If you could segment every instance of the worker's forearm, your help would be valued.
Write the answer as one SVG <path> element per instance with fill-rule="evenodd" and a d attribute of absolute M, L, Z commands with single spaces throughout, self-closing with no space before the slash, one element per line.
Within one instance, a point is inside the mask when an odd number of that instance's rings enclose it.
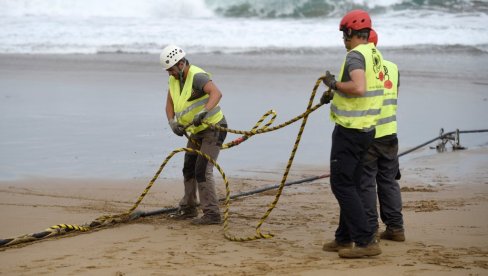
<path fill-rule="evenodd" d="M 173 103 L 172 99 L 169 93 L 168 91 L 168 93 L 166 105 L 166 113 L 168 121 L 174 118 L 175 116 L 174 110 Z"/>
<path fill-rule="evenodd" d="M 214 92 L 216 93 L 212 93 L 209 95 L 209 99 L 205 106 L 205 108 L 208 112 L 209 111 L 217 106 L 220 101 L 220 100 L 222 97 L 221 93 L 220 93 Z"/>
<path fill-rule="evenodd" d="M 347 82 L 337 82 L 336 85 L 337 90 L 338 90 L 343 93 L 350 95 L 356 96 L 360 96 L 364 95 L 365 91 L 365 89 L 360 87 L 355 83 L 353 81 L 349 81 Z"/>

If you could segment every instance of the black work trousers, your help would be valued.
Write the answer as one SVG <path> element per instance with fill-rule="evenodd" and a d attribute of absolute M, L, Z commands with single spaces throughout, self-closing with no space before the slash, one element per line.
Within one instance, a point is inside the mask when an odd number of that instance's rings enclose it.
<path fill-rule="evenodd" d="M 396 134 L 375 139 L 369 149 L 363 163 L 364 171 L 361 182 L 361 193 L 365 207 L 369 225 L 376 231 L 378 227 L 377 196 L 380 204 L 380 217 L 387 227 L 393 229 L 403 229 L 402 202 L 400 187 L 396 179 L 399 178 L 398 145 L 398 140 Z"/>
<path fill-rule="evenodd" d="M 375 233 L 368 224 L 365 210 L 360 193 L 360 183 L 363 170 L 362 163 L 364 157 L 368 149 L 374 138 L 375 131 L 364 132 L 354 129 L 345 128 L 336 124 L 332 136 L 332 143 L 330 164 L 331 172 L 330 180 L 332 191 L 338 201 L 340 208 L 340 216 L 339 225 L 336 231 L 335 236 L 336 241 L 340 243 L 354 242 L 359 246 L 365 246 L 374 240 Z"/>

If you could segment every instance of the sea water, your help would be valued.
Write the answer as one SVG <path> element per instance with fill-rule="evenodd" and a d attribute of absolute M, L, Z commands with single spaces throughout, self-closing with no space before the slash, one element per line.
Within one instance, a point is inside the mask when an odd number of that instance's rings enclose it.
<path fill-rule="evenodd" d="M 110 178 L 150 178 L 170 150 L 184 145 L 184 139 L 174 136 L 167 127 L 164 116 L 164 104 L 166 77 L 158 66 L 158 54 L 166 44 L 175 43 L 186 49 L 192 61 L 216 72 L 214 79 L 223 92 L 222 107 L 233 129 L 248 129 L 267 109 L 274 108 L 279 112 L 278 124 L 299 114 L 305 107 L 314 82 L 325 70 L 338 71 L 344 52 L 338 24 L 342 15 L 352 8 L 363 8 L 370 11 L 385 57 L 394 57 L 402 73 L 398 115 L 401 152 L 436 136 L 441 126 L 447 130 L 488 128 L 484 120 L 488 115 L 486 88 L 488 47 L 487 1 L 420 1 L 349 1 L 317 1 L 183 0 L 179 1 L 151 0 L 131 1 L 125 0 L 85 1 L 63 0 L 2 0 L 0 4 L 0 54 L 58 54 L 59 68 L 51 62 L 47 73 L 41 74 L 42 63 L 31 62 L 24 56 L 21 61 L 3 65 L 4 73 L 0 78 L 0 180 L 30 176 Z M 297 123 L 283 131 L 252 138 L 240 146 L 222 153 L 219 158 L 228 175 L 239 176 L 258 171 L 282 172 L 299 128 Z M 325 107 L 311 115 L 294 163 L 327 168 L 332 127 Z M 72 75 L 68 61 L 63 62 L 63 54 L 83 54 L 85 65 L 90 63 L 90 59 L 102 60 L 87 71 L 75 68 Z M 461 143 L 467 146 L 487 146 L 486 135 L 462 136 Z M 176 156 L 177 161 L 171 162 L 162 177 L 181 177 L 181 156 Z M 142 92 L 131 71 L 125 75 L 123 64 L 138 71 L 137 81 L 146 81 Z M 12 75 L 15 70 L 31 70 L 35 72 L 33 79 Z M 148 53 L 142 61 L 117 53 Z M 98 76 L 96 70 L 104 70 L 104 60 L 109 73 Z M 58 86 L 56 70 L 68 70 L 59 74 L 63 79 Z M 287 82 L 270 80 L 277 74 Z M 258 68 L 261 75 L 253 75 L 253 68 Z M 227 142 L 237 137 L 230 134 Z M 147 71 L 153 64 L 156 71 Z M 151 65 L 138 67 L 140 62 Z"/>
<path fill-rule="evenodd" d="M 370 11 L 374 27 L 379 34 L 379 42 L 382 47 L 406 47 L 418 45 L 430 45 L 445 46 L 460 45 L 488 52 L 488 0 L 419 1 L 413 0 L 379 0 L 371 1 L 349 0 L 344 1 L 322 0 L 297 0 L 293 1 L 277 0 L 260 1 L 254 0 L 141 0 L 137 1 L 127 0 L 1 0 L 0 5 L 0 53 L 83 53 L 88 54 L 117 52 L 136 53 L 158 53 L 166 44 L 175 43 L 190 52 L 215 52 L 230 53 L 256 51 L 280 51 L 303 52 L 328 47 L 341 47 L 342 43 L 338 25 L 341 17 L 348 11 L 355 8 L 362 8 Z"/>

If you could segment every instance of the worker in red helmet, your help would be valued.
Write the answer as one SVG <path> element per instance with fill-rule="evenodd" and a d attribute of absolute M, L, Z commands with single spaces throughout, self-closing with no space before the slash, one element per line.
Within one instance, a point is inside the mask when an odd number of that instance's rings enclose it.
<path fill-rule="evenodd" d="M 396 121 L 397 106 L 397 102 L 400 77 L 398 68 L 396 64 L 387 60 L 383 60 L 383 66 L 385 74 L 384 81 L 384 98 L 379 119 L 376 126 L 375 138 L 372 144 L 369 148 L 363 163 L 364 170 L 361 181 L 361 191 L 370 191 L 362 193 L 365 206 L 366 212 L 370 226 L 378 231 L 379 227 L 378 222 L 378 214 L 376 204 L 376 197 L 378 197 L 381 221 L 386 225 L 386 230 L 379 235 L 381 239 L 397 241 L 401 242 L 405 240 L 405 234 L 403 217 L 402 212 L 402 201 L 400 188 L 397 181 L 400 177 L 398 155 L 397 120 Z M 369 42 L 376 46 L 378 41 L 377 33 L 371 28 Z"/>
<path fill-rule="evenodd" d="M 373 43 L 376 48 L 378 41 L 378 36 L 375 30 L 371 28 L 368 40 L 369 43 Z"/>
<path fill-rule="evenodd" d="M 330 118 L 336 124 L 332 136 L 332 143 L 330 159 L 330 175 L 331 189 L 339 204 L 340 210 L 339 226 L 336 231 L 334 240 L 324 244 L 323 251 L 338 252 L 339 256 L 345 258 L 357 258 L 373 256 L 381 254 L 381 250 L 377 241 L 375 229 L 371 228 L 368 222 L 360 188 L 360 182 L 363 171 L 362 161 L 375 135 L 375 126 L 380 114 L 384 94 L 383 81 L 384 77 L 381 54 L 372 43 L 368 43 L 369 34 L 372 27 L 371 19 L 368 13 L 362 10 L 353 10 L 345 15 L 339 24 L 339 29 L 343 34 L 343 42 L 348 52 L 339 74 L 338 81 L 328 70 L 323 81 L 327 86 L 333 90 L 334 94 L 325 93 L 321 98 L 321 103 L 327 103 L 331 101 L 330 112 Z"/>

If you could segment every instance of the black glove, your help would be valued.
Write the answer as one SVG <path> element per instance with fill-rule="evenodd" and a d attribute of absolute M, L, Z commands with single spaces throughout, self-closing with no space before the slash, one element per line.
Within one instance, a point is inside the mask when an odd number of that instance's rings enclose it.
<path fill-rule="evenodd" d="M 194 116 L 192 124 L 195 126 L 199 126 L 201 125 L 203 120 L 207 114 L 208 112 L 204 109 L 198 113 Z"/>
<path fill-rule="evenodd" d="M 185 131 L 184 127 L 180 124 L 173 118 L 174 119 L 170 119 L 169 122 L 168 122 L 172 130 L 175 134 L 179 136 L 183 136 L 185 132 Z"/>
<path fill-rule="evenodd" d="M 327 86 L 334 90 L 337 90 L 336 83 L 338 82 L 335 80 L 335 76 L 329 73 L 331 72 L 327 71 L 326 70 L 326 74 L 324 80 L 323 78 L 323 83 Z"/>
<path fill-rule="evenodd" d="M 325 91 L 321 97 L 320 99 L 320 103 L 323 104 L 329 104 L 333 97 L 333 95 L 332 91 Z"/>

